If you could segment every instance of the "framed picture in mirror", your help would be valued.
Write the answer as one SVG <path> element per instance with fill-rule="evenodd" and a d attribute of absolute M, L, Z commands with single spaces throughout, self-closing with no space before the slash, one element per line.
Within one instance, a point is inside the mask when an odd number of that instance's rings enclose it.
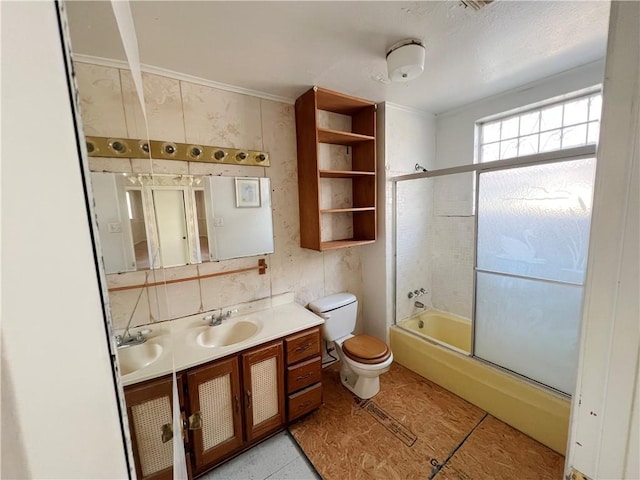
<path fill-rule="evenodd" d="M 236 207 L 241 208 L 251 208 L 260 207 L 260 183 L 259 178 L 243 178 L 235 177 L 236 197 Z"/>

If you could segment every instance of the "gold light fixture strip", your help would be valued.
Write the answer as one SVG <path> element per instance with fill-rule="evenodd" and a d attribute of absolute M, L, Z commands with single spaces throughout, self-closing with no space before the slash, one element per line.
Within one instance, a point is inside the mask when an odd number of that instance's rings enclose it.
<path fill-rule="evenodd" d="M 270 166 L 270 157 L 267 152 L 232 148 L 181 143 L 155 140 L 133 139 L 87 136 L 86 140 L 89 157 L 103 157 L 148 158 L 211 163 L 260 166 Z"/>

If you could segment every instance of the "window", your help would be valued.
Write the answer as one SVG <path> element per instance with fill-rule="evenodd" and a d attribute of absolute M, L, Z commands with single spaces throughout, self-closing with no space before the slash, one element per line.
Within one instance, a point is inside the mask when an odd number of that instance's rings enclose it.
<path fill-rule="evenodd" d="M 524 111 L 495 120 L 478 123 L 480 138 L 478 153 L 478 162 L 484 162 L 512 158 L 592 144 L 598 141 L 602 97 L 600 91 Z"/>

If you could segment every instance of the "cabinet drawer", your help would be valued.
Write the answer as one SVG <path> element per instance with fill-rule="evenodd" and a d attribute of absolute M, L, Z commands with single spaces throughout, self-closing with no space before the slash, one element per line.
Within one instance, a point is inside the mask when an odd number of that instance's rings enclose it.
<path fill-rule="evenodd" d="M 317 408 L 321 405 L 322 397 L 322 383 L 318 383 L 298 392 L 288 396 L 288 421 L 291 421 Z"/>
<path fill-rule="evenodd" d="M 288 365 L 291 365 L 300 361 L 316 356 L 320 354 L 320 335 L 319 328 L 315 328 L 315 329 L 290 336 L 285 339 L 286 359 Z"/>
<path fill-rule="evenodd" d="M 318 382 L 321 380 L 321 358 L 319 355 L 318 357 L 287 367 L 287 393 L 291 393 Z"/>

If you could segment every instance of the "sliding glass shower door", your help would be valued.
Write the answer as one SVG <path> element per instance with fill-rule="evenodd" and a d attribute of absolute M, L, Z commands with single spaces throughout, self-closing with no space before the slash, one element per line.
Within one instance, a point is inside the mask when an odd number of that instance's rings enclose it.
<path fill-rule="evenodd" d="M 478 176 L 477 221 L 476 290 L 474 325 L 474 355 L 562 392 L 572 395 L 577 367 L 579 331 L 587 255 L 595 161 L 591 158 L 480 172 Z"/>

